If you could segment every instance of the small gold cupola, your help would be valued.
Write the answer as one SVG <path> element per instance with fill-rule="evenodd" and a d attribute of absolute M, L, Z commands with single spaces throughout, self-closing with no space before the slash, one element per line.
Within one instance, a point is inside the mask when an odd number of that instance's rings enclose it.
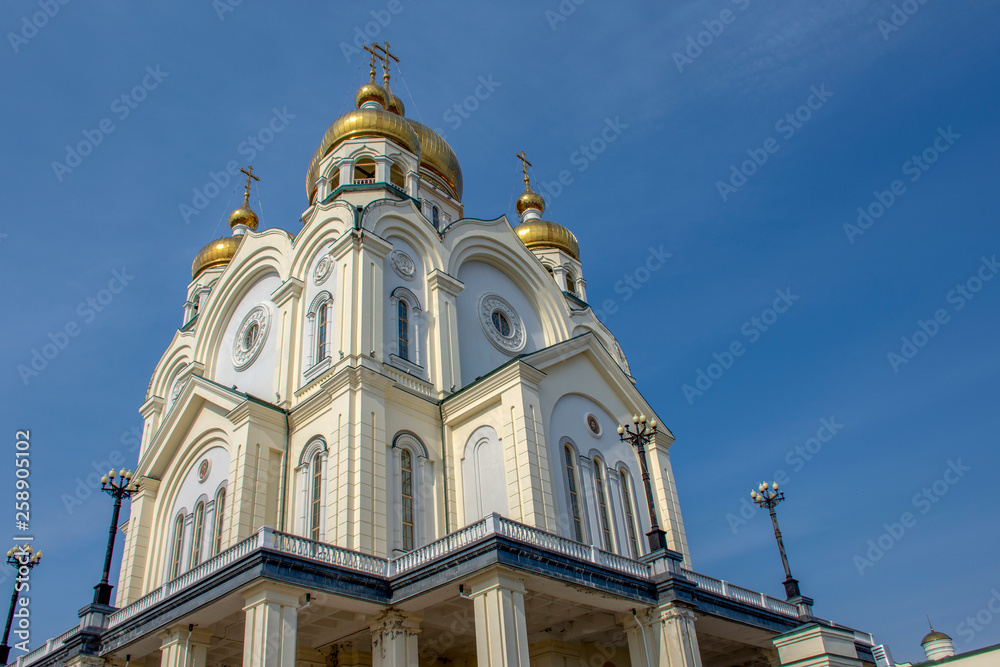
<path fill-rule="evenodd" d="M 239 235 L 249 231 L 256 231 L 259 222 L 257 214 L 250 208 L 249 201 L 250 188 L 251 180 L 259 181 L 259 178 L 253 175 L 253 169 L 251 165 L 248 171 L 241 168 L 241 172 L 247 175 L 247 182 L 245 187 L 244 200 L 242 205 L 232 211 L 229 217 L 229 223 L 234 235 Z"/>
<path fill-rule="evenodd" d="M 375 64 L 377 56 L 375 52 L 371 48 L 366 45 L 365 49 L 371 53 L 370 68 L 370 80 L 359 88 L 355 96 L 355 104 L 358 109 L 367 108 L 380 108 L 384 109 L 388 106 L 389 98 L 386 89 L 377 83 L 375 77 L 376 73 Z"/>
<path fill-rule="evenodd" d="M 233 235 L 213 240 L 202 248 L 195 257 L 192 266 L 192 279 L 196 278 L 201 273 L 207 269 L 220 266 L 225 267 L 235 255 L 245 234 L 249 231 L 256 231 L 259 222 L 257 214 L 249 207 L 249 193 L 251 181 L 255 180 L 260 181 L 258 177 L 253 175 L 253 169 L 251 165 L 248 170 L 240 169 L 247 177 L 243 204 L 232 212 L 229 217 L 229 222 Z"/>

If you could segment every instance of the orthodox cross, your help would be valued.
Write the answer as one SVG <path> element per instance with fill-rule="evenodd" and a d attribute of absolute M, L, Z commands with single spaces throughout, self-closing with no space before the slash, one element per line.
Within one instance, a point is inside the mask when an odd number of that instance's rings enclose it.
<path fill-rule="evenodd" d="M 400 62 L 398 57 L 391 53 L 388 41 L 384 42 L 384 47 L 376 43 L 373 43 L 373 47 L 384 54 L 381 58 L 383 62 L 384 70 L 384 78 L 387 82 L 390 77 L 389 73 L 390 67 L 390 61 Z"/>
<path fill-rule="evenodd" d="M 528 166 L 533 166 L 531 162 L 527 160 L 523 149 L 520 154 L 515 153 L 515 156 L 523 162 L 522 167 L 524 175 L 524 179 L 526 186 L 529 184 L 529 178 L 527 170 Z"/>
<path fill-rule="evenodd" d="M 247 179 L 245 187 L 245 200 L 248 201 L 249 199 L 251 180 L 257 181 L 261 180 L 258 177 L 253 175 L 253 166 L 249 166 L 249 171 L 242 168 L 239 170 L 243 173 L 247 175 Z"/>
<path fill-rule="evenodd" d="M 365 44 L 363 48 L 371 54 L 370 69 L 370 76 L 374 81 L 375 73 L 375 66 L 376 58 L 382 58 L 376 53 L 375 49 L 381 49 L 375 44 L 371 46 Z M 374 46 L 375 50 L 371 47 Z"/>

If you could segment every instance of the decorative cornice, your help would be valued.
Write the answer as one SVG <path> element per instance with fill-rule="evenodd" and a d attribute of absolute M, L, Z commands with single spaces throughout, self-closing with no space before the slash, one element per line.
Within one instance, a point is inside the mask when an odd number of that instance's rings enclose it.
<path fill-rule="evenodd" d="M 271 294 L 271 301 L 278 306 L 282 306 L 288 301 L 294 298 L 296 299 L 300 297 L 304 288 L 304 282 L 296 278 L 289 278 Z"/>
<path fill-rule="evenodd" d="M 428 275 L 427 280 L 430 290 L 440 290 L 453 297 L 457 297 L 460 292 L 464 289 L 464 283 L 439 269 L 434 269 Z"/>

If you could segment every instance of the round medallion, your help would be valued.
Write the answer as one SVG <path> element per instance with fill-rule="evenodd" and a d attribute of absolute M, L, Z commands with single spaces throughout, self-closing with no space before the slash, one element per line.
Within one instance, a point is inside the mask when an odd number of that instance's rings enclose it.
<path fill-rule="evenodd" d="M 199 483 L 204 483 L 208 477 L 211 469 L 211 462 L 207 458 L 202 460 L 198 467 L 198 477 Z"/>
<path fill-rule="evenodd" d="M 182 388 L 182 385 L 179 377 L 174 379 L 172 387 L 170 392 L 168 409 L 173 405 L 180 393 Z"/>
<path fill-rule="evenodd" d="M 321 257 L 317 263 L 313 273 L 313 278 L 315 285 L 322 285 L 330 276 L 333 264 L 331 257 L 328 254 Z"/>
<path fill-rule="evenodd" d="M 595 437 L 600 437 L 602 433 L 602 428 L 600 422 L 594 414 L 588 413 L 586 416 L 586 422 L 590 433 Z"/>
<path fill-rule="evenodd" d="M 393 250 L 390 255 L 390 263 L 394 271 L 401 277 L 406 280 L 412 280 L 415 274 L 415 265 L 411 257 L 404 252 L 397 250 Z"/>
<path fill-rule="evenodd" d="M 488 293 L 481 296 L 479 310 L 481 324 L 489 340 L 501 351 L 508 354 L 515 354 L 523 350 L 526 344 L 526 338 L 522 321 L 513 308 L 507 301 L 498 295 Z"/>
<path fill-rule="evenodd" d="M 234 342 L 233 351 L 233 361 L 235 369 L 239 371 L 249 367 L 257 358 L 269 333 L 270 313 L 265 305 L 257 305 L 247 314 L 238 328 Z"/>

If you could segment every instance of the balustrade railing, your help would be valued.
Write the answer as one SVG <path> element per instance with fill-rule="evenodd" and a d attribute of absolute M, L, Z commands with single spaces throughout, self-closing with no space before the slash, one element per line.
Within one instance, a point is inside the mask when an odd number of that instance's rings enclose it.
<path fill-rule="evenodd" d="M 721 580 L 688 570 L 682 568 L 681 573 L 688 579 L 696 583 L 702 589 L 723 597 L 729 599 L 786 616 L 798 619 L 799 611 L 797 606 L 791 603 L 767 596 L 761 593 L 740 587 Z"/>

